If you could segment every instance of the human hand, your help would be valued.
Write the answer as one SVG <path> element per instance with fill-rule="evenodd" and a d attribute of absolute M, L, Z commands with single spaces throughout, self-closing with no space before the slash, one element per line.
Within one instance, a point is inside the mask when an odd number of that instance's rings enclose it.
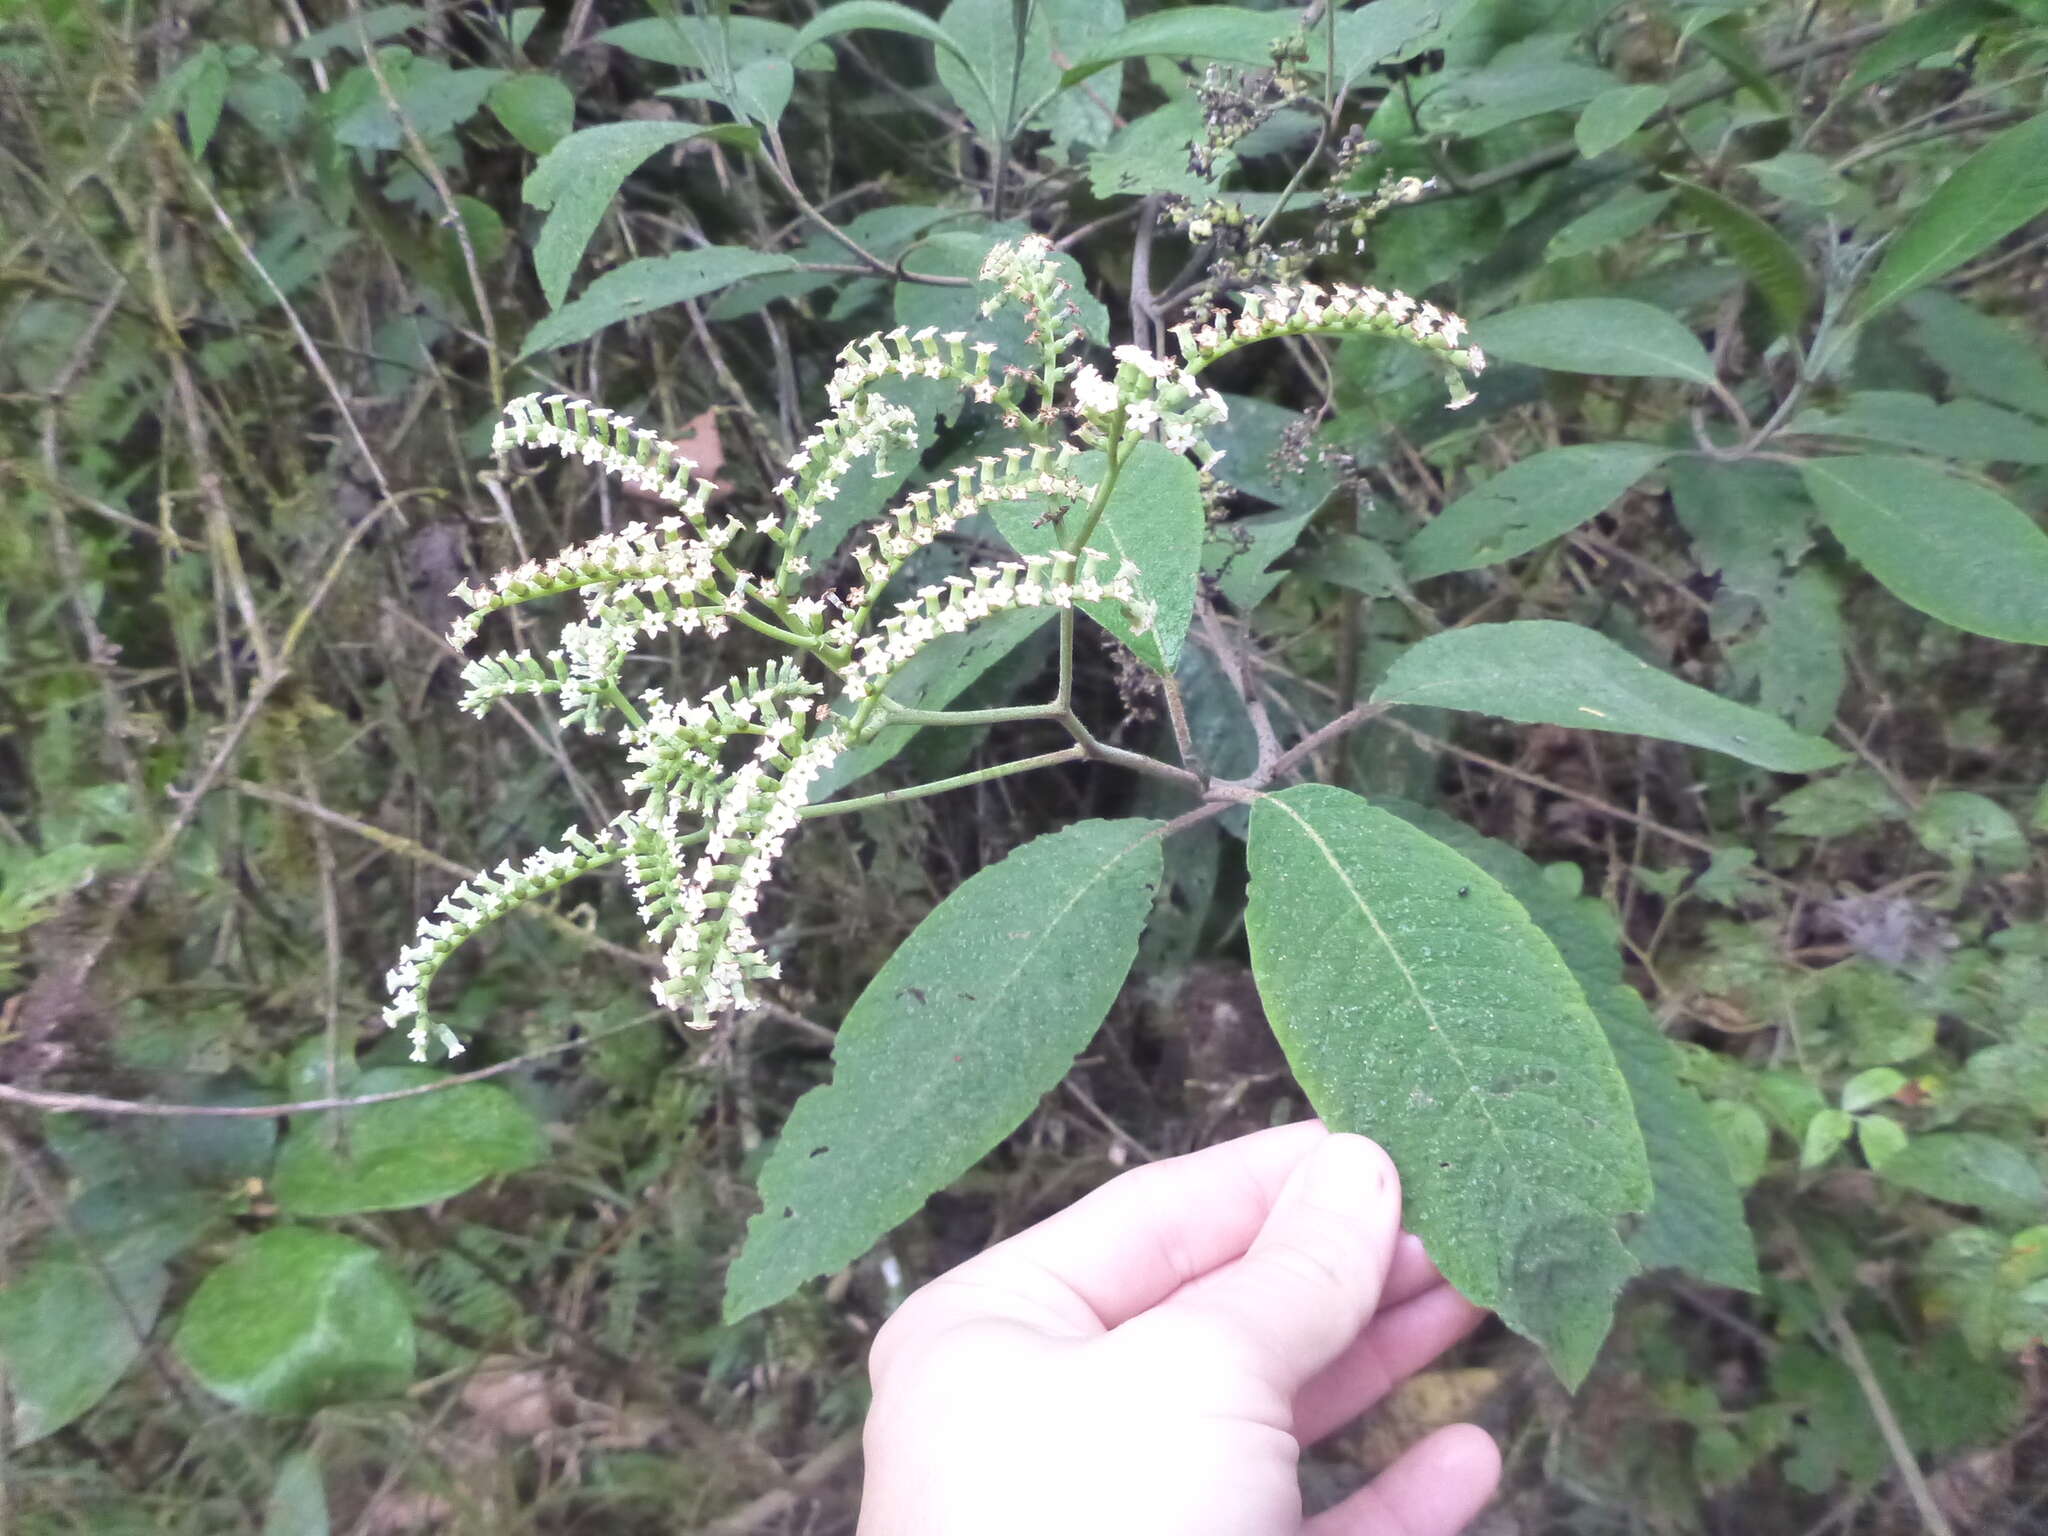
<path fill-rule="evenodd" d="M 1439 1429 L 1341 1504 L 1303 1523 L 1297 1464 L 1302 1447 L 1339 1428 L 1466 1333 L 1484 1315 L 1440 1279 L 1416 1239 L 1401 1232 L 1398 1175 L 1375 1143 L 1309 1122 L 1279 1128 L 1124 1174 L 1056 1216 L 990 1249 L 913 1294 L 878 1333 L 869 1362 L 875 1393 L 865 1432 L 866 1478 L 859 1536 L 1453 1536 L 1484 1506 L 1500 1476 L 1492 1438 L 1470 1424 Z"/>

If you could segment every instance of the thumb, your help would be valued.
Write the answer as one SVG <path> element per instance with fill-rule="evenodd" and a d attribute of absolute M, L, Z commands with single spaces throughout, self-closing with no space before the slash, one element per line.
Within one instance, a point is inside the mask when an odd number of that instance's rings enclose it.
<path fill-rule="evenodd" d="M 1245 1256 L 1184 1289 L 1157 1310 L 1158 1322 L 1188 1325 L 1250 1352 L 1252 1369 L 1270 1388 L 1290 1395 L 1349 1346 L 1376 1311 L 1400 1230 L 1400 1189 L 1397 1171 L 1383 1149 L 1365 1137 L 1335 1132 L 1293 1171 Z"/>

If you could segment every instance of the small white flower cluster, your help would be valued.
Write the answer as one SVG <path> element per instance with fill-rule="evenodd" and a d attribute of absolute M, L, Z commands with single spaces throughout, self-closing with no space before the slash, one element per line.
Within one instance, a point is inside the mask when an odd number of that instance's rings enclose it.
<path fill-rule="evenodd" d="M 1064 550 L 974 568 L 966 575 L 949 575 L 943 584 L 925 585 L 860 641 L 844 679 L 845 697 L 858 703 L 880 693 L 897 670 L 938 635 L 959 633 L 995 613 L 1020 608 L 1070 607 L 1077 602 L 1116 602 L 1123 606 L 1138 634 L 1148 630 L 1156 617 L 1155 607 L 1140 596 L 1136 586 L 1137 568 L 1126 559 L 1107 581 L 1100 572 L 1111 556 L 1090 547 L 1077 556 Z"/>
<path fill-rule="evenodd" d="M 828 593 L 823 600 L 800 600 L 790 605 L 791 620 L 808 633 L 822 635 L 830 659 L 841 665 L 849 658 L 875 599 L 911 556 L 993 502 L 1044 497 L 1070 501 L 1085 498 L 1090 489 L 1067 471 L 1078 451 L 1069 442 L 1056 447 L 1008 447 L 1001 457 L 990 455 L 954 469 L 952 479 L 936 478 L 872 525 L 868 539 L 855 547 L 853 555 L 862 583 L 846 594 Z M 835 607 L 843 616 L 827 626 L 824 615 Z"/>
<path fill-rule="evenodd" d="M 686 883 L 640 890 L 642 918 L 670 940 L 664 958 L 665 974 L 653 984 L 654 997 L 662 1005 L 686 1011 L 690 1028 L 709 1028 L 715 1014 L 757 1006 L 748 983 L 779 975 L 779 965 L 768 960 L 751 928 L 762 891 L 803 809 L 815 780 L 848 745 L 837 728 L 804 742 L 801 715 L 765 735 L 753 756 L 726 779 L 695 866 Z M 675 848 L 660 863 L 679 868 Z M 643 875 L 647 865 L 630 866 Z"/>
<path fill-rule="evenodd" d="M 840 351 L 837 369 L 826 385 L 827 398 L 835 410 L 885 377 L 951 379 L 985 402 L 994 399 L 995 387 L 988 375 L 989 359 L 996 349 L 992 342 L 976 342 L 969 346 L 964 331 L 940 333 L 930 325 L 914 333 L 902 326 L 852 342 Z"/>
<path fill-rule="evenodd" d="M 885 472 L 887 451 L 894 446 L 914 454 L 919 446 L 916 415 L 904 407 L 872 395 L 859 395 L 842 402 L 814 433 L 804 439 L 786 463 L 789 474 L 773 488 L 797 512 L 796 525 L 805 530 L 820 521 L 815 505 L 836 499 L 840 480 L 861 457 L 873 455 L 877 475 Z M 778 519 L 764 519 L 757 526 L 781 544 L 786 540 L 777 527 Z"/>
<path fill-rule="evenodd" d="M 1275 337 L 1320 332 L 1379 334 L 1425 348 L 1445 360 L 1455 409 L 1473 398 L 1459 371 L 1477 375 L 1485 368 L 1485 355 L 1467 340 L 1467 328 L 1461 318 L 1399 292 L 1337 284 L 1326 288 L 1310 282 L 1241 295 L 1242 312 L 1228 324 L 1180 325 L 1173 328 L 1191 367 L 1197 370 L 1245 346 Z"/>
<path fill-rule="evenodd" d="M 643 697 L 647 709 L 642 724 L 627 727 L 620 736 L 636 769 L 621 785 L 628 793 L 665 793 L 682 806 L 701 814 L 714 803 L 722 776 L 721 753 L 730 739 L 743 734 L 764 735 L 784 729 L 788 704 L 820 695 L 821 685 L 803 677 L 795 658 L 785 658 L 720 685 L 695 703 L 678 703 L 651 691 Z"/>
<path fill-rule="evenodd" d="M 510 402 L 493 435 L 493 454 L 503 454 L 515 447 L 553 448 L 618 476 L 625 485 L 678 506 L 694 501 L 700 506 L 714 487 L 691 476 L 695 463 L 680 456 L 671 444 L 652 431 L 634 428 L 632 418 L 616 415 L 607 408 L 559 394 L 544 397 L 536 393 Z"/>
<path fill-rule="evenodd" d="M 432 1023 L 427 1013 L 427 993 L 436 972 L 458 946 L 483 927 L 527 901 L 554 890 L 578 876 L 617 861 L 624 852 L 624 821 L 611 823 L 592 839 L 572 826 L 565 831 L 560 847 L 537 851 L 518 864 L 506 859 L 497 869 L 461 884 L 438 904 L 435 916 L 424 921 L 385 979 L 393 1000 L 384 1011 L 385 1022 L 393 1027 L 410 1022 L 413 1060 L 425 1060 L 430 1035 L 452 1056 L 463 1051 L 462 1043 L 446 1026 Z"/>
<path fill-rule="evenodd" d="M 1200 385 L 1187 367 L 1128 343 L 1113 349 L 1118 366 L 1113 380 L 1104 378 L 1092 365 L 1082 365 L 1073 376 L 1074 398 L 1083 420 L 1076 436 L 1088 443 L 1107 443 L 1113 418 L 1120 407 L 1124 412 L 1123 432 L 1126 437 L 1146 437 L 1159 427 L 1164 446 L 1175 453 L 1202 451 L 1207 469 L 1222 456 L 1207 442 L 1206 429 L 1227 420 L 1228 408 L 1221 395 Z"/>

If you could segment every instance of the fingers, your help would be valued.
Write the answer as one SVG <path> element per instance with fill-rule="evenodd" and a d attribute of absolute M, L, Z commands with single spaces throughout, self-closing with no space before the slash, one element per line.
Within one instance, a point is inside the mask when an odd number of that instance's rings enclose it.
<path fill-rule="evenodd" d="M 1345 1425 L 1476 1327 L 1488 1314 L 1441 1281 L 1380 1313 L 1341 1353 L 1304 1385 L 1294 1398 L 1294 1432 L 1304 1444 L 1313 1443 Z"/>
<path fill-rule="evenodd" d="M 1265 1223 L 1291 1173 L 1330 1135 L 1319 1122 L 1302 1122 L 1257 1133 L 1183 1157 L 1144 1166 L 1119 1176 L 1066 1210 L 992 1248 L 949 1273 L 941 1286 L 970 1286 L 985 1299 L 1007 1292 L 1034 1297 L 1049 1305 L 1048 1288 L 1056 1287 L 1082 1302 L 1102 1329 L 1112 1328 L 1155 1305 L 1191 1281 L 1242 1255 Z"/>
<path fill-rule="evenodd" d="M 1244 1256 L 1181 1291 L 1141 1321 L 1144 1328 L 1186 1331 L 1194 1350 L 1221 1346 L 1285 1401 L 1348 1346 L 1376 1311 L 1399 1237 L 1400 1196 L 1398 1176 L 1383 1149 L 1361 1136 L 1338 1134 L 1327 1137 L 1294 1171 Z"/>
<path fill-rule="evenodd" d="M 1373 1482 L 1332 1509 L 1312 1518 L 1302 1527 L 1305 1536 L 1455 1536 L 1480 1512 L 1496 1490 L 1500 1474 L 1500 1454 L 1491 1436 L 1474 1426 L 1462 1424 L 1442 1428 L 1412 1447 Z"/>

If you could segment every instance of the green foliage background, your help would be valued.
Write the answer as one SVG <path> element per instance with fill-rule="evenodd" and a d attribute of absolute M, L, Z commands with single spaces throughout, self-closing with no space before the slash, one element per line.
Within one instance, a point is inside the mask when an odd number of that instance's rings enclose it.
<path fill-rule="evenodd" d="M 1473 1014 L 1478 1032 L 1553 984 L 1564 1019 L 1553 1069 L 1636 1111 L 1648 1154 L 1587 1142 L 1562 1215 L 1531 1195 L 1520 1236 L 1453 1178 L 1431 1202 L 1444 1269 L 1551 1349 L 1493 1330 L 1406 1406 L 1418 1423 L 1466 1387 L 1510 1452 L 1502 1516 L 1524 1530 L 2036 1530 L 2048 1503 L 2038 1351 L 2048 1324 L 2048 926 L 2045 922 L 2048 332 L 2048 15 L 2035 0 L 1373 1 L 1326 10 L 1028 0 L 704 5 L 137 7 L 26 0 L 0 11 L 0 946 L 0 1521 L 30 1531 L 851 1530 L 865 1340 L 907 1288 L 1127 1166 L 1337 1102 L 1433 1160 L 1435 1125 L 1335 1027 L 1384 991 L 1389 955 L 1422 978 L 1376 1047 L 1467 1005 L 1411 950 L 1435 925 L 1525 985 Z M 568 388 L 677 438 L 751 521 L 812 418 L 839 346 L 874 329 L 972 324 L 981 257 L 1031 229 L 1057 239 L 1091 339 L 1150 346 L 1220 290 L 1313 277 L 1406 290 L 1466 316 L 1492 364 L 1456 415 L 1428 358 L 1368 336 L 1267 343 L 1211 370 L 1232 409 L 1197 542 L 1185 462 L 1131 484 L 1176 530 L 1140 563 L 1203 609 L 1173 665 L 1194 746 L 1217 777 L 1240 777 L 1362 702 L 1387 708 L 1299 762 L 1303 785 L 1154 842 L 1191 799 L 1091 761 L 811 822 L 765 921 L 786 973 L 769 1006 L 705 1039 L 643 1005 L 650 964 L 622 887 L 592 876 L 474 945 L 443 981 L 444 1008 L 493 1077 L 451 1089 L 376 1024 L 390 956 L 458 879 L 616 811 L 617 761 L 531 700 L 457 714 L 451 587 L 652 512 L 592 475 L 488 457 L 506 398 Z M 1022 961 L 996 1002 L 940 996 L 917 1032 L 888 1028 L 998 913 L 1085 869 L 1072 921 L 1112 976 L 1047 987 Z M 834 769 L 862 794 L 964 774 L 1055 746 L 1041 724 L 896 731 Z M 1021 622 L 919 663 L 920 706 L 991 709 L 1044 696 L 1052 632 Z M 1104 745 L 1177 759 L 1159 688 L 1111 637 L 1090 630 L 1073 684 Z M 902 381 L 931 443 L 923 463 L 846 481 L 813 563 L 911 481 L 999 446 L 1001 424 Z M 863 1071 L 923 1114 L 867 1206 L 778 1159 L 899 1129 L 847 1086 Z M 744 637 L 671 647 L 673 685 L 692 698 L 763 655 Z M 919 581 L 1045 536 L 1022 517 L 933 551 Z M 1312 886 L 1308 833 L 1378 879 Z M 778 1213 L 824 1194 L 846 1228 L 794 1235 Z M 1354 1480 L 1371 1448 L 1343 1439 L 1314 1475 Z M 973 1051 L 989 1091 L 950 1096 L 944 1076 Z M 1356 931 L 1281 961 L 1317 920 Z M 1029 1014 L 992 1045 L 985 1014 Z"/>

